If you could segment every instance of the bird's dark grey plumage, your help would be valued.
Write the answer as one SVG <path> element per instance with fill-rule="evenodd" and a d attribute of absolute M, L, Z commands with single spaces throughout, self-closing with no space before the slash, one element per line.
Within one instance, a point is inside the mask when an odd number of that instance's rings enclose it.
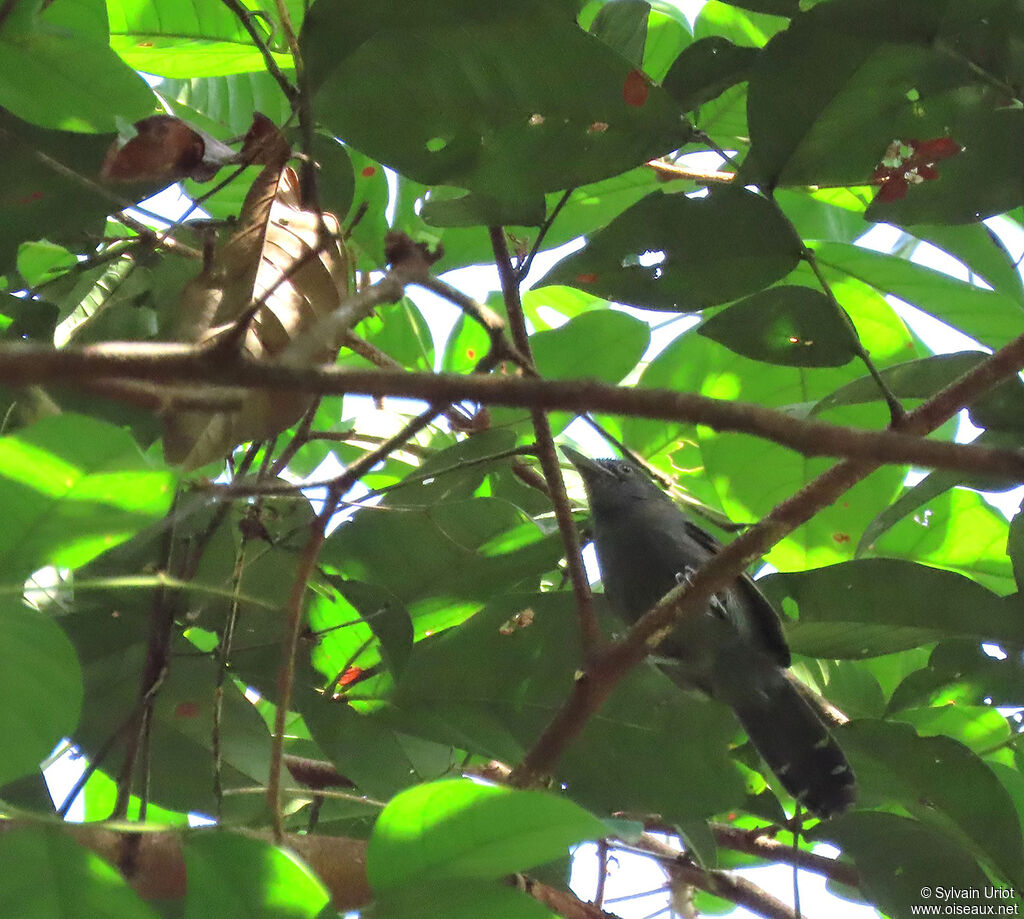
<path fill-rule="evenodd" d="M 856 791 L 855 778 L 842 752 L 819 715 L 784 672 L 791 660 L 777 614 L 746 574 L 711 600 L 701 615 L 688 616 L 657 648 L 661 667 L 677 684 L 702 690 L 732 708 L 758 751 L 785 788 L 812 813 L 825 818 L 842 812 L 853 802 Z M 591 460 L 573 449 L 562 450 L 581 474 L 590 505 L 595 546 L 607 601 L 618 616 L 631 624 L 720 549 L 716 539 L 695 525 L 652 480 L 628 462 L 614 459 Z"/>

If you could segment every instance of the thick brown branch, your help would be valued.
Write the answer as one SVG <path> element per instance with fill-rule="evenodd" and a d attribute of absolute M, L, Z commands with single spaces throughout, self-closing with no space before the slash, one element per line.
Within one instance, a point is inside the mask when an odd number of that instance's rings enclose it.
<path fill-rule="evenodd" d="M 12 344 L 0 349 L 0 383 L 15 386 L 107 378 L 236 385 L 267 389 L 316 392 L 325 395 L 347 393 L 415 398 L 437 404 L 467 401 L 514 407 L 616 414 L 702 424 L 723 432 L 738 432 L 763 437 L 807 455 L 841 457 L 878 463 L 900 463 L 996 476 L 1015 481 L 1024 479 L 1024 452 L 922 439 L 917 426 L 902 425 L 899 431 L 869 431 L 799 419 L 757 405 L 665 390 L 614 386 L 588 381 L 554 381 L 521 377 L 419 373 L 394 371 L 288 366 L 269 361 L 240 358 L 234 361 L 214 360 L 195 346 L 172 344 L 113 344 L 58 349 L 28 344 Z M 951 410 L 940 412 L 943 421 L 992 385 L 1016 371 L 1005 370 L 980 388 L 973 385 Z M 995 357 L 978 368 L 978 380 L 991 373 Z M 936 399 L 950 400 L 944 392 L 926 404 L 931 407 Z M 920 418 L 924 405 L 912 414 Z"/>

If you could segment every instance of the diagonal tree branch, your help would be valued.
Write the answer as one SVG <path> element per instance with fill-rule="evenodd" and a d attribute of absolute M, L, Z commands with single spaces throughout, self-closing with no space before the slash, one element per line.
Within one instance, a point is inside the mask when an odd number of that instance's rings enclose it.
<path fill-rule="evenodd" d="M 867 458 L 840 462 L 772 510 L 764 519 L 741 535 L 699 569 L 691 579 L 669 592 L 661 601 L 632 626 L 624 639 L 605 650 L 575 682 L 569 698 L 512 774 L 513 785 L 529 785 L 550 773 L 591 716 L 600 709 L 620 680 L 664 639 L 681 617 L 697 614 L 711 595 L 725 588 L 754 560 L 878 468 L 880 460 Z M 1024 336 L 1019 337 L 903 418 L 900 430 L 920 436 L 929 433 L 982 393 L 1020 370 L 1024 363 Z"/>

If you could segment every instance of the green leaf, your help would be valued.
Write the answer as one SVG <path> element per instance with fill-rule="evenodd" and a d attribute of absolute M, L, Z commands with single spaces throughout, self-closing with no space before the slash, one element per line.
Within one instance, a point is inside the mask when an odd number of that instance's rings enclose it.
<path fill-rule="evenodd" d="M 345 147 L 333 138 L 318 133 L 313 136 L 313 155 L 319 167 L 318 176 L 318 189 L 321 207 L 326 211 L 335 214 L 340 219 L 344 219 L 351 209 L 355 193 L 355 180 L 352 161 Z"/>
<path fill-rule="evenodd" d="M 492 600 L 486 608 L 455 629 L 416 645 L 399 685 L 384 695 L 389 705 L 379 716 L 402 730 L 504 761 L 518 761 L 562 705 L 581 662 L 571 594 L 562 591 L 539 594 L 514 594 Z M 695 820 L 741 804 L 744 796 L 744 780 L 727 754 L 737 728 L 726 708 L 694 693 L 683 693 L 653 663 L 633 670 L 562 758 L 557 775 L 578 802 L 600 813 L 622 810 L 638 813 L 660 812 L 667 821 Z M 607 619 L 608 630 L 621 627 L 617 620 Z"/>
<path fill-rule="evenodd" d="M 6 523 L 0 536 L 0 568 L 7 583 L 23 581 L 31 572 L 47 564 L 75 568 L 130 537 L 143 527 L 166 514 L 173 498 L 175 479 L 171 472 L 150 467 L 129 435 L 113 426 L 81 416 L 66 414 L 46 419 L 0 439 L 0 502 L 5 507 Z"/>
<path fill-rule="evenodd" d="M 394 732 L 377 720 L 361 714 L 344 702 L 332 704 L 323 696 L 304 693 L 296 699 L 297 707 L 317 745 L 345 777 L 352 781 L 360 793 L 380 800 L 387 799 L 415 782 L 434 777 L 418 775 Z"/>
<path fill-rule="evenodd" d="M 914 560 L 926 565 L 936 565 L 967 575 L 981 585 L 1002 594 L 1012 593 L 1016 588 L 1010 561 L 1006 554 L 1008 529 L 1005 517 L 975 492 L 959 488 L 947 492 L 932 500 L 916 514 L 901 520 L 875 541 L 872 551 L 881 556 Z"/>
<path fill-rule="evenodd" d="M 414 631 L 408 611 L 399 604 L 395 604 L 390 594 L 372 585 L 349 580 L 339 585 L 340 591 L 358 612 L 379 643 L 381 657 L 392 674 L 397 678 L 406 664 L 413 645 Z"/>
<path fill-rule="evenodd" d="M 746 81 L 758 53 L 755 49 L 737 46 L 718 36 L 710 36 L 695 42 L 685 49 L 673 63 L 663 82 L 664 87 L 685 111 L 689 111 L 715 98 L 731 86 Z"/>
<path fill-rule="evenodd" d="M 607 831 L 603 823 L 569 800 L 543 792 L 482 785 L 465 779 L 437 782 L 408 789 L 394 798 L 377 820 L 367 853 L 367 873 L 374 890 L 384 891 L 426 880 L 464 879 L 493 880 L 515 871 L 525 870 L 561 856 L 569 846 L 585 840 L 602 838 Z"/>
<path fill-rule="evenodd" d="M 710 0 L 701 7 L 694 29 L 694 38 L 699 39 L 710 36 L 720 36 L 726 38 L 735 44 L 746 47 L 762 47 L 774 34 L 790 25 L 786 18 L 747 8 L 740 9 L 741 4 L 721 2 L 717 0 Z"/>
<path fill-rule="evenodd" d="M 42 129 L 29 124 L 0 109 L 0 156 L 5 164 L 0 180 L 0 206 L 6 218 L 0 223 L 0 272 L 13 267 L 20 243 L 45 237 L 54 243 L 74 233 L 101 233 L 106 215 L 112 208 L 112 203 L 96 190 L 84 186 L 68 174 L 61 172 L 36 155 L 37 151 L 67 168 L 90 175 L 98 174 L 105 154 L 114 138 L 110 135 L 90 135 Z"/>
<path fill-rule="evenodd" d="M 844 365 L 856 356 L 858 343 L 851 333 L 850 324 L 839 315 L 836 308 L 825 294 L 806 287 L 785 285 L 768 289 L 731 305 L 703 322 L 698 328 L 699 333 L 726 346 L 736 352 L 752 359 L 790 366 L 819 367 Z"/>
<path fill-rule="evenodd" d="M 567 284 L 608 299 L 646 308 L 681 312 L 695 311 L 760 290 L 790 272 L 799 262 L 801 243 L 771 202 L 743 188 L 720 188 L 703 198 L 655 194 L 646 197 L 592 237 L 585 248 L 560 262 L 539 284 Z"/>
<path fill-rule="evenodd" d="M 0 834 L 0 860 L 5 868 L 0 879 L 0 913 L 21 919 L 62 919 L 73 915 L 93 919 L 156 919 L 157 913 L 141 900 L 114 866 L 76 843 L 61 828 L 14 828 Z"/>
<path fill-rule="evenodd" d="M 602 179 L 683 145 L 690 131 L 667 92 L 650 84 L 623 59 L 597 39 L 581 31 L 562 10 L 536 0 L 511 6 L 457 1 L 428 7 L 414 0 L 393 0 L 372 6 L 320 1 L 310 11 L 302 37 L 303 55 L 317 89 L 316 101 L 318 118 L 348 142 L 416 181 L 460 186 L 506 201 L 528 200 L 535 195 Z"/>
<path fill-rule="evenodd" d="M 0 693 L 6 701 L 0 712 L 0 730 L 5 738 L 4 754 L 0 761 L 0 784 L 37 772 L 39 765 L 63 737 L 71 735 L 77 725 L 82 703 L 82 673 L 75 651 L 62 631 L 40 611 L 31 609 L 11 597 L 5 597 L 0 605 Z"/>
<path fill-rule="evenodd" d="M 4 79 L 0 83 L 0 105 L 18 117 L 41 127 L 88 133 L 108 132 L 116 129 L 118 120 L 135 121 L 153 112 L 155 98 L 145 81 L 121 61 L 107 44 L 106 35 L 71 31 L 65 26 L 56 26 L 41 18 L 33 23 L 22 17 L 8 22 L 0 30 L 0 51 L 5 63 Z M 25 3 L 26 11 L 37 9 L 38 4 Z"/>
<path fill-rule="evenodd" d="M 777 16 L 795 16 L 800 10 L 800 0 L 726 0 L 732 5 L 755 12 Z"/>
<path fill-rule="evenodd" d="M 1018 302 L 1001 294 L 979 288 L 934 270 L 897 257 L 842 243 L 822 243 L 813 246 L 819 265 L 867 283 L 882 291 L 900 298 L 990 347 L 998 348 L 1024 331 L 1024 315 Z"/>
<path fill-rule="evenodd" d="M 937 885 L 945 889 L 982 890 L 992 882 L 968 851 L 943 831 L 896 814 L 879 812 L 855 811 L 821 825 L 812 832 L 815 837 L 828 839 L 841 847 L 858 869 L 863 893 L 887 915 L 904 919 L 913 915 L 912 907 L 930 903 L 921 897 L 925 888 L 931 893 Z M 945 904 L 937 902 L 940 911 Z"/>
<path fill-rule="evenodd" d="M 536 333 L 530 338 L 537 368 L 543 377 L 568 379 L 588 378 L 616 384 L 633 369 L 644 353 L 650 341 L 650 328 L 648 324 L 623 312 L 608 309 L 590 311 L 580 314 L 558 328 Z"/>
<path fill-rule="evenodd" d="M 260 840 L 215 830 L 205 830 L 187 834 L 182 845 L 188 877 L 184 919 L 204 919 L 213 915 L 223 919 L 248 919 L 255 916 L 267 919 L 315 919 L 329 902 L 329 894 L 317 877 L 292 853 Z"/>
<path fill-rule="evenodd" d="M 922 705 L 1008 706 L 1016 707 L 1020 694 L 1022 662 L 1015 654 L 1001 659 L 990 656 L 974 641 L 967 639 L 943 641 L 936 645 L 927 659 L 927 665 L 908 674 L 895 689 L 889 702 L 889 710 L 893 712 Z"/>
<path fill-rule="evenodd" d="M 73 254 L 63 247 L 44 241 L 25 243 L 18 250 L 17 269 L 27 287 L 35 287 L 62 274 L 77 261 Z"/>
<path fill-rule="evenodd" d="M 223 136 L 244 134 L 251 125 L 253 113 L 258 111 L 278 125 L 284 125 L 291 113 L 291 107 L 277 81 L 267 72 L 259 71 L 217 76 L 186 76 L 180 79 L 164 78 L 159 85 L 158 92 L 165 99 L 169 99 L 200 113 L 223 128 Z M 181 117 L 190 120 L 182 112 Z"/>
<path fill-rule="evenodd" d="M 1020 822 L 1013 810 L 1010 797 L 985 763 L 966 747 L 947 736 L 919 737 L 910 725 L 863 720 L 843 725 L 837 735 L 857 774 L 863 803 L 869 806 L 883 802 L 899 804 L 921 819 L 953 833 L 990 861 L 1011 884 L 1018 885 L 1024 872 L 1024 847 L 1022 843 Z"/>
<path fill-rule="evenodd" d="M 648 20 L 652 5 L 645 0 L 611 0 L 600 7 L 589 31 L 637 67 L 642 66 L 647 35 Z"/>
<path fill-rule="evenodd" d="M 1015 644 L 1024 641 L 1024 625 L 999 597 L 960 574 L 892 559 L 863 559 L 808 571 L 768 575 L 758 583 L 783 610 L 789 602 L 798 605 L 800 621 L 787 625 L 787 638 L 796 652 L 823 657 L 861 657 L 901 650 L 944 636 L 967 636 Z"/>
<path fill-rule="evenodd" d="M 841 0 L 817 6 L 768 43 L 751 77 L 749 114 L 752 149 L 743 171 L 749 181 L 790 184 L 864 183 L 894 138 L 943 136 L 950 114 L 950 103 L 945 94 L 970 78 L 968 70 L 924 46 L 934 33 L 943 4 L 910 0 L 895 13 L 880 0 Z"/>
<path fill-rule="evenodd" d="M 457 197 L 441 197 L 434 188 L 432 195 L 423 204 L 420 215 L 428 226 L 440 227 L 503 226 L 509 225 L 526 226 L 541 226 L 545 217 L 545 202 L 541 195 L 526 200 L 509 202 L 482 194 L 471 193 Z"/>
<path fill-rule="evenodd" d="M 953 738 L 980 756 L 984 755 L 1006 744 L 1012 736 L 1011 728 L 1006 718 L 990 706 L 978 705 L 963 705 L 951 703 L 941 705 L 900 709 L 891 715 L 891 720 L 911 724 L 920 736 L 944 736 Z"/>
<path fill-rule="evenodd" d="M 348 578 L 379 585 L 390 591 L 412 614 L 417 634 L 450 626 L 464 619 L 497 593 L 554 568 L 562 550 L 557 536 L 547 536 L 510 503 L 482 497 L 455 501 L 397 514 L 369 507 L 338 528 L 327 540 L 321 558 Z"/>
<path fill-rule="evenodd" d="M 158 0 L 141 4 L 127 0 L 112 0 L 109 5 L 111 45 L 133 69 L 162 76 L 185 79 L 236 74 L 263 70 L 265 66 L 263 57 L 238 18 L 225 4 L 200 0 Z M 264 0 L 246 3 L 246 7 L 257 10 L 261 16 L 253 18 L 253 24 L 264 35 L 279 66 L 286 69 L 293 66 L 281 29 L 278 25 L 275 4 Z M 303 3 L 288 0 L 287 5 L 294 28 L 298 29 L 302 21 Z"/>
<path fill-rule="evenodd" d="M 980 276 L 998 292 L 1015 299 L 1019 302 L 1024 302 L 1024 285 L 1016 263 L 999 237 L 986 224 L 979 224 L 951 226 L 940 224 L 924 224 L 907 227 L 906 231 L 917 238 L 930 243 L 962 261 L 970 271 Z"/>

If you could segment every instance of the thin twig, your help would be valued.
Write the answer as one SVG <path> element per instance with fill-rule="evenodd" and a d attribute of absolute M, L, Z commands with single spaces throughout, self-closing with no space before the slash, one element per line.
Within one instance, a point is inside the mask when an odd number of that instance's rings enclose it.
<path fill-rule="evenodd" d="M 528 255 L 516 265 L 516 275 L 518 280 L 521 284 L 528 275 L 533 262 L 555 220 L 569 200 L 576 187 L 571 187 L 565 191 L 539 229 L 538 234 Z"/>
<path fill-rule="evenodd" d="M 336 509 L 336 502 L 344 493 L 338 489 L 331 489 L 320 512 L 310 525 L 310 530 L 298 560 L 288 599 L 281 664 L 278 672 L 275 716 L 268 783 L 266 791 L 268 807 L 271 813 L 274 842 L 281 846 L 284 839 L 283 813 L 281 807 L 281 774 L 283 766 L 285 734 L 295 675 L 299 639 L 302 628 L 306 592 L 325 539 L 327 526 Z"/>
<path fill-rule="evenodd" d="M 263 57 L 266 69 L 278 84 L 290 104 L 294 107 L 298 96 L 298 90 L 286 77 L 277 62 L 264 37 L 260 34 L 253 21 L 255 16 L 253 11 L 244 7 L 238 0 L 222 0 L 223 4 L 234 13 Z"/>
<path fill-rule="evenodd" d="M 288 465 L 302 446 L 310 442 L 310 434 L 313 422 L 322 402 L 322 397 L 317 395 L 306 410 L 292 438 L 267 471 L 267 475 L 259 477 L 276 479 Z"/>
<path fill-rule="evenodd" d="M 601 644 L 603 638 L 594 610 L 589 582 L 582 558 L 579 536 L 569 503 L 548 417 L 541 408 L 533 408 L 531 414 L 536 441 L 536 450 L 548 488 L 566 555 L 566 562 L 571 582 L 580 626 L 581 644 L 584 660 L 589 659 Z M 490 227 L 489 232 L 514 343 L 518 351 L 533 368 L 531 349 L 519 289 L 519 281 L 513 268 L 502 227 Z"/>
<path fill-rule="evenodd" d="M 644 835 L 635 846 L 619 846 L 626 851 L 636 851 L 656 858 L 674 878 L 730 901 L 768 919 L 796 919 L 794 911 L 784 903 L 746 879 L 726 871 L 701 869 L 687 857 L 649 835 Z"/>
<path fill-rule="evenodd" d="M 275 0 L 278 16 L 296 71 L 296 94 L 291 100 L 299 121 L 302 157 L 300 184 L 300 197 L 303 207 L 315 210 L 319 217 L 319 234 L 324 234 L 326 230 L 319 198 L 319 185 L 313 153 L 313 144 L 315 133 L 315 122 L 312 103 L 313 92 L 308 80 L 299 42 L 292 23 L 289 8 L 284 0 Z"/>
<path fill-rule="evenodd" d="M 801 256 L 811 269 L 834 311 L 846 328 L 850 336 L 857 354 L 881 393 L 889 409 L 892 425 L 897 426 L 905 414 L 905 410 L 880 373 L 861 341 L 855 325 L 846 310 L 838 301 L 832 288 L 820 267 L 813 249 L 805 245 L 802 250 Z M 795 234 L 797 228 L 776 203 L 776 210 L 789 224 Z"/>

